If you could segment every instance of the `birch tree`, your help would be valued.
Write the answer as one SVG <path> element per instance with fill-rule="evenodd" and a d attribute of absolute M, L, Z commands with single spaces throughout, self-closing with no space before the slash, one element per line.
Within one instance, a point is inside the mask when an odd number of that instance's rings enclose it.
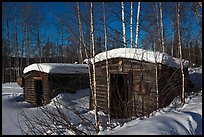
<path fill-rule="evenodd" d="M 98 134 L 99 130 L 99 125 L 98 114 L 97 105 L 96 90 L 96 77 L 95 62 L 95 52 L 94 37 L 94 29 L 93 14 L 93 2 L 90 2 L 90 18 L 91 24 L 90 22 L 91 34 L 92 52 L 92 56 L 93 60 L 92 66 L 93 68 L 93 88 L 94 98 L 93 96 L 94 102 L 95 118 L 96 127 L 96 131 Z"/>
<path fill-rule="evenodd" d="M 3 82 L 8 82 L 7 79 L 9 80 L 10 78 L 10 71 L 8 72 L 4 71 L 9 67 L 11 66 L 9 66 L 10 62 L 9 64 L 10 60 L 10 39 L 9 24 L 9 14 L 8 5 L 4 4 L 3 6 L 2 4 L 2 11 L 3 9 L 5 13 L 3 17 L 2 15 L 2 20 L 3 18 L 2 22 L 3 24 L 3 21 L 5 21 L 5 25 L 4 26 L 2 25 L 2 82 L 5 83 Z M 5 30 L 5 35 L 6 35 L 5 38 L 3 36 Z M 6 73 L 8 76 L 7 78 L 5 75 Z M 4 28 L 5 26 L 5 29 Z"/>
<path fill-rule="evenodd" d="M 6 19 L 6 45 L 8 48 L 9 49 L 10 49 L 10 37 L 9 24 L 9 12 L 8 5 L 5 5 L 5 9 Z M 9 82 L 13 81 L 12 80 L 11 74 L 12 76 L 11 71 L 11 57 L 9 57 L 8 56 L 9 60 Z M 9 56 L 10 56 L 11 52 L 10 50 L 9 51 Z"/>
<path fill-rule="evenodd" d="M 138 37 L 139 27 L 139 23 L 140 9 L 140 2 L 138 2 L 138 8 L 137 15 L 137 19 L 136 32 L 136 41 L 135 39 L 136 48 L 138 48 Z"/>
<path fill-rule="evenodd" d="M 160 52 L 161 50 L 161 32 L 160 34 L 161 30 L 160 32 L 159 18 L 158 13 L 159 13 L 157 5 L 157 2 L 155 2 L 155 12 L 156 16 L 157 30 L 157 35 L 158 41 L 159 45 L 158 43 L 159 47 Z"/>
<path fill-rule="evenodd" d="M 156 42 L 154 37 L 153 43 L 154 47 L 153 45 L 154 49 L 153 47 L 154 51 L 153 49 L 154 53 L 155 61 L 155 86 L 157 97 L 156 95 L 156 100 L 157 110 L 159 107 L 159 94 L 158 79 L 159 79 L 158 74 L 158 69 L 159 71 L 158 66 L 157 60 L 158 56 L 158 55 L 156 51 L 156 47 L 155 49 L 156 45 Z"/>
<path fill-rule="evenodd" d="M 25 42 L 25 38 L 26 28 L 26 24 L 24 20 L 22 23 L 22 36 L 21 49 L 21 54 L 20 52 L 21 56 L 20 68 L 24 67 L 23 66 L 23 58 L 24 54 Z M 21 73 L 22 75 L 22 70 Z"/>
<path fill-rule="evenodd" d="M 81 37 L 81 40 L 84 47 L 84 50 L 86 58 L 87 60 L 89 58 L 86 44 L 84 38 L 83 30 L 81 20 L 81 19 L 80 15 L 78 19 L 79 23 L 79 29 Z M 89 85 L 90 84 L 91 97 L 93 97 L 92 79 L 91 70 L 90 66 L 89 61 L 87 61 L 88 67 L 89 73 L 88 71 L 89 75 L 89 83 L 90 81 Z M 91 107 L 92 103 L 91 101 L 92 101 L 90 98 L 90 105 Z M 79 10 L 79 14 L 80 12 L 80 5 L 78 5 L 79 7 L 78 6 Z"/>
<path fill-rule="evenodd" d="M 180 55 L 179 53 L 180 57 L 179 55 L 180 59 L 180 66 L 182 78 L 182 91 L 181 100 L 184 105 L 185 101 L 185 89 L 184 85 L 185 85 L 184 81 L 185 83 L 184 78 L 184 70 L 182 60 L 182 52 L 181 37 L 181 31 L 180 16 L 180 2 L 178 3 L 176 3 L 176 9 L 177 19 L 178 33 L 178 41 L 179 51 Z"/>
<path fill-rule="evenodd" d="M 127 46 L 126 39 L 126 29 L 124 15 L 124 2 L 121 2 L 122 14 L 122 19 L 123 33 L 123 40 L 124 48 L 128 47 Z"/>
<path fill-rule="evenodd" d="M 79 48 L 79 62 L 81 65 L 83 61 L 82 52 L 82 37 L 81 39 L 82 35 L 81 33 L 82 33 L 80 29 L 80 28 L 79 26 L 79 31 L 80 35 L 79 39 L 80 43 Z M 80 15 L 79 2 L 77 2 L 77 3 L 77 14 L 79 25 L 80 27 L 81 25 Z"/>
<path fill-rule="evenodd" d="M 133 25 L 133 8 L 134 2 L 131 2 L 130 13 L 130 45 L 132 49 L 133 45 L 133 35 L 132 31 Z"/>
<path fill-rule="evenodd" d="M 111 122 L 110 117 L 110 88 L 109 73 L 109 69 L 108 64 L 109 66 L 108 61 L 108 54 L 107 50 L 108 52 L 107 41 L 107 36 L 106 21 L 106 12 L 104 2 L 103 3 L 103 14 L 104 28 L 104 37 L 105 41 L 104 42 L 106 54 L 106 76 L 107 80 L 106 78 L 107 84 L 107 93 L 108 107 L 108 124 L 112 123 Z"/>
<path fill-rule="evenodd" d="M 31 20 L 30 22 L 31 7 L 29 4 L 26 4 L 24 8 L 25 8 L 24 13 L 25 11 L 25 35 L 26 33 L 25 37 L 26 51 L 26 65 L 28 66 L 30 63 L 30 53 L 31 39 L 31 23 L 30 25 Z"/>
<path fill-rule="evenodd" d="M 37 37 L 37 46 L 39 54 L 39 61 L 41 64 L 41 55 L 42 57 L 41 52 L 41 48 L 40 35 L 40 26 L 41 18 L 39 14 L 37 14 L 37 21 L 36 25 Z"/>
<path fill-rule="evenodd" d="M 161 34 L 161 40 L 162 52 L 165 52 L 164 47 L 164 33 L 163 20 L 162 9 L 162 5 L 160 1 L 160 20 Z"/>
<path fill-rule="evenodd" d="M 16 6 L 14 3 L 14 40 L 15 54 L 15 59 L 16 57 L 15 63 L 15 67 L 17 70 L 16 78 L 17 77 L 19 77 L 19 56 L 18 51 L 19 53 L 18 46 L 18 38 L 17 23 L 16 10 Z"/>
<path fill-rule="evenodd" d="M 174 55 L 174 23 L 173 19 L 171 23 L 172 35 L 172 41 L 171 54 L 172 58 Z"/>

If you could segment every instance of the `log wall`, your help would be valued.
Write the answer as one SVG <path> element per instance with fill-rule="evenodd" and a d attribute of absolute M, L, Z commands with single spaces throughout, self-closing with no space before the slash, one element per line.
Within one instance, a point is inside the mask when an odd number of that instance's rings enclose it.
<path fill-rule="evenodd" d="M 37 106 L 38 106 L 36 98 L 36 96 L 34 84 L 34 77 L 37 77 L 42 79 L 42 90 L 43 102 L 41 103 L 46 104 L 50 102 L 50 97 L 48 82 L 47 83 L 48 78 L 48 74 L 35 71 L 34 71 L 27 73 L 24 77 L 24 88 L 23 86 L 24 91 L 24 95 L 25 101 L 29 102 L 34 105 Z"/>

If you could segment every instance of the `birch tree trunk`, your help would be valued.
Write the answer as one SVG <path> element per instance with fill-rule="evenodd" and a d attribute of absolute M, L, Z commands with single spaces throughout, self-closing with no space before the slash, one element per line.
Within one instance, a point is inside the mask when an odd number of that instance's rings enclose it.
<path fill-rule="evenodd" d="M 165 52 L 164 45 L 164 34 L 163 21 L 162 9 L 162 5 L 160 1 L 160 20 L 161 34 L 161 40 L 162 50 L 163 54 Z"/>
<path fill-rule="evenodd" d="M 155 49 L 156 45 L 156 42 L 154 37 L 154 47 L 153 45 L 154 49 L 153 51 L 155 51 L 154 58 L 155 56 L 155 81 L 156 91 L 157 97 L 156 95 L 156 100 L 157 110 L 159 107 L 159 94 L 158 81 L 158 65 L 157 60 L 156 47 Z"/>
<path fill-rule="evenodd" d="M 171 54 L 172 58 L 174 55 L 174 21 L 172 19 L 171 27 L 172 25 L 171 29 L 172 27 L 172 41 Z"/>
<path fill-rule="evenodd" d="M 11 57 L 10 42 L 10 38 L 9 23 L 9 12 L 8 5 L 5 6 L 6 14 L 6 46 L 8 47 L 9 51 L 8 60 L 9 58 L 9 81 L 10 83 L 12 79 L 11 74 L 12 76 L 11 71 Z"/>
<path fill-rule="evenodd" d="M 94 29 L 93 14 L 93 2 L 90 2 L 90 15 L 91 25 L 90 23 L 91 27 L 91 38 L 92 46 L 93 62 L 92 67 L 93 65 L 93 87 L 94 99 L 93 97 L 94 101 L 94 105 L 95 115 L 96 131 L 98 134 L 99 130 L 99 125 L 98 114 L 97 105 L 96 90 L 96 78 L 95 63 L 95 52 L 94 37 Z"/>
<path fill-rule="evenodd" d="M 38 27 L 37 32 L 37 45 L 39 52 L 38 50 L 39 54 L 39 62 L 41 63 L 42 62 L 41 59 L 41 54 L 40 41 L 40 31 Z"/>
<path fill-rule="evenodd" d="M 158 81 L 158 63 L 156 61 L 155 74 L 155 78 L 156 76 L 155 81 L 156 88 L 157 98 L 156 97 L 157 104 L 156 102 L 157 106 L 157 110 L 159 107 L 159 94 Z M 157 58 L 157 57 L 156 56 L 156 58 Z"/>
<path fill-rule="evenodd" d="M 103 3 L 103 13 L 104 27 L 104 37 L 105 41 L 104 42 L 106 53 L 106 74 L 107 80 L 106 78 L 107 82 L 107 93 L 108 107 L 108 124 L 109 126 L 111 122 L 110 115 L 110 88 L 109 73 L 109 69 L 108 58 L 108 54 L 107 50 L 108 52 L 107 41 L 107 36 L 106 21 L 106 12 L 104 2 Z"/>
<path fill-rule="evenodd" d="M 23 62 L 24 54 L 25 40 L 25 33 L 26 31 L 25 22 L 23 22 L 22 34 L 22 38 L 21 51 L 21 57 L 20 68 L 23 68 Z M 21 73 L 22 75 L 22 70 Z"/>
<path fill-rule="evenodd" d="M 161 31 L 160 32 L 159 17 L 158 17 L 158 13 L 160 12 L 158 11 L 157 3 L 155 2 L 156 23 L 157 23 L 157 37 L 158 37 L 158 43 L 155 43 L 159 45 L 159 49 L 157 49 L 157 50 L 161 51 L 161 47 L 163 46 L 161 45 L 161 33 L 160 33 Z M 159 43 L 159 44 L 158 43 Z"/>
<path fill-rule="evenodd" d="M 86 44 L 84 38 L 82 25 L 83 24 L 79 23 L 79 27 L 81 36 L 82 43 L 84 47 L 84 50 L 86 58 L 87 60 L 89 58 Z M 91 95 L 90 102 L 90 107 L 92 104 L 92 99 L 91 99 L 93 96 L 93 90 L 92 86 L 93 88 L 92 82 L 92 78 L 90 64 L 88 60 L 87 65 L 88 63 L 89 76 L 89 80 L 90 84 L 89 82 L 90 86 Z M 79 20 L 77 21 L 81 22 L 81 19 L 79 15 Z"/>
<path fill-rule="evenodd" d="M 64 28 L 62 27 L 61 41 L 61 44 L 64 50 L 63 55 L 63 62 L 66 63 L 67 50 L 65 45 L 64 47 Z"/>
<path fill-rule="evenodd" d="M 26 21 L 25 19 L 26 25 L 26 49 L 27 47 L 26 52 L 26 65 L 28 66 L 30 63 L 30 41 L 31 43 L 30 35 L 30 31 L 31 33 L 29 24 L 30 22 L 30 10 L 31 10 L 29 5 L 26 5 L 25 9 L 26 8 L 25 12 L 26 10 Z"/>
<path fill-rule="evenodd" d="M 41 59 L 41 53 L 40 40 L 40 18 L 38 14 L 37 20 L 38 18 L 36 30 L 37 30 L 37 45 L 39 52 L 38 50 L 39 54 L 39 62 L 41 63 L 42 62 Z"/>
<path fill-rule="evenodd" d="M 80 27 L 79 27 L 79 31 L 80 35 L 79 40 L 80 40 L 79 53 L 79 57 L 80 55 L 79 59 L 79 63 L 82 64 L 83 63 L 82 50 L 82 40 L 81 36 L 82 38 L 81 34 L 82 36 L 81 32 L 82 33 L 80 29 Z M 79 25 L 80 26 L 81 26 L 80 13 L 79 2 L 77 2 L 77 13 Z"/>
<path fill-rule="evenodd" d="M 139 23 L 140 9 L 140 2 L 138 2 L 138 8 L 137 15 L 137 19 L 136 32 L 136 38 L 135 45 L 136 43 L 136 48 L 138 48 L 138 37 L 139 27 Z"/>
<path fill-rule="evenodd" d="M 181 38 L 181 34 L 180 30 L 181 32 L 180 19 L 180 3 L 176 3 L 176 8 L 177 12 L 176 10 L 177 15 L 177 19 L 178 31 L 178 41 L 179 51 L 180 55 L 179 53 L 180 57 L 179 55 L 180 59 L 180 66 L 182 78 L 182 92 L 181 99 L 183 105 L 185 102 L 185 86 L 184 88 L 185 83 L 183 82 L 185 82 L 184 77 L 184 70 L 182 60 L 182 51 Z"/>
<path fill-rule="evenodd" d="M 17 69 L 17 72 L 16 77 L 19 77 L 19 57 L 18 50 L 19 52 L 18 47 L 18 39 L 17 32 L 18 34 L 17 29 L 17 25 L 16 10 L 16 5 L 14 5 L 14 43 L 16 51 L 14 52 L 16 52 L 15 55 L 16 60 L 15 61 L 15 69 Z"/>
<path fill-rule="evenodd" d="M 133 47 L 133 35 L 132 31 L 133 25 L 133 8 L 134 2 L 131 2 L 130 15 L 130 45 L 132 49 Z"/>
<path fill-rule="evenodd" d="M 122 18 L 123 32 L 123 38 L 124 48 L 128 47 L 127 46 L 126 39 L 126 29 L 124 17 L 124 2 L 121 2 L 122 14 Z"/>

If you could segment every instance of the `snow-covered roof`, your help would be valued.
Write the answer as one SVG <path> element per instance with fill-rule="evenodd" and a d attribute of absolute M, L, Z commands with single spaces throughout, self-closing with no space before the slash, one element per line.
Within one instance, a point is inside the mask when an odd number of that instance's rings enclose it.
<path fill-rule="evenodd" d="M 118 49 L 114 49 L 107 51 L 108 57 L 108 59 L 115 58 L 125 58 L 132 59 L 149 62 L 154 63 L 159 63 L 164 64 L 171 67 L 180 68 L 180 60 L 179 58 L 175 58 L 165 53 L 163 53 L 152 51 L 142 49 L 132 48 L 116 48 Z M 106 52 L 101 52 L 95 56 L 95 63 L 102 61 L 106 59 Z M 184 67 L 188 67 L 189 63 L 188 61 L 183 59 L 183 63 Z M 94 62 L 93 61 L 91 58 L 91 60 L 89 59 L 89 61 Z M 84 60 L 86 63 L 88 60 Z"/>
<path fill-rule="evenodd" d="M 37 71 L 48 73 L 65 74 L 88 74 L 88 65 L 86 64 L 75 64 L 59 63 L 34 63 L 36 64 L 32 64 L 26 67 L 23 72 L 24 74 L 34 70 Z"/>

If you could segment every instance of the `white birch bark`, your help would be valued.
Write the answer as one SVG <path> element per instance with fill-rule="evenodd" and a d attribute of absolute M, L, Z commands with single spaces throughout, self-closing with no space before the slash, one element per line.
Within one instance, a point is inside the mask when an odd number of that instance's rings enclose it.
<path fill-rule="evenodd" d="M 155 60 L 155 80 L 156 90 L 157 98 L 156 96 L 156 100 L 157 110 L 159 107 L 159 95 L 158 82 L 158 67 L 157 58 L 157 54 L 154 54 Z M 154 51 L 156 51 L 156 50 L 155 46 L 156 47 L 155 43 L 156 45 L 155 41 L 156 42 L 154 38 Z"/>
<path fill-rule="evenodd" d="M 79 57 L 80 55 L 79 59 L 79 63 L 82 64 L 83 63 L 82 50 L 82 40 L 81 36 L 82 38 L 81 33 L 82 33 L 80 29 L 80 28 L 79 26 L 79 31 L 80 35 L 79 40 L 80 38 L 79 52 Z M 79 2 L 77 2 L 77 14 L 79 25 L 80 26 L 81 26 L 80 13 Z"/>
<path fill-rule="evenodd" d="M 133 8 L 134 2 L 131 2 L 130 15 L 130 47 L 133 48 L 133 35 L 132 31 L 133 25 Z"/>
<path fill-rule="evenodd" d="M 110 115 L 110 88 L 109 73 L 109 68 L 108 64 L 109 66 L 108 61 L 108 54 L 107 50 L 108 52 L 107 41 L 107 36 L 106 21 L 106 12 L 104 2 L 103 3 L 103 11 L 104 15 L 103 13 L 104 27 L 104 37 L 105 41 L 104 42 L 106 53 L 106 74 L 107 80 L 106 78 L 107 84 L 107 96 L 108 110 L 108 126 L 111 122 Z"/>
<path fill-rule="evenodd" d="M 40 25 L 40 20 L 38 16 L 38 24 L 36 28 L 37 34 L 37 45 L 39 52 L 38 50 L 39 54 L 39 61 L 41 64 L 41 54 L 40 41 L 40 27 L 39 29 Z"/>
<path fill-rule="evenodd" d="M 157 42 L 161 45 L 159 47 L 159 51 L 161 51 L 161 46 L 162 48 L 161 41 L 161 35 L 160 30 L 159 19 L 158 15 L 159 11 L 158 10 L 157 4 L 155 1 L 155 12 L 156 16 L 157 30 L 157 37 L 159 42 Z M 157 48 L 156 50 L 158 50 Z"/>
<path fill-rule="evenodd" d="M 185 86 L 184 88 L 185 83 L 183 82 L 185 82 L 184 77 L 185 79 L 184 74 L 184 70 L 182 60 L 182 51 L 181 38 L 181 34 L 180 30 L 181 32 L 180 21 L 180 3 L 177 3 L 176 7 L 177 11 L 177 17 L 178 31 L 178 39 L 179 53 L 180 57 L 179 55 L 180 59 L 180 66 L 182 78 L 182 91 L 181 100 L 183 105 L 185 102 Z"/>
<path fill-rule="evenodd" d="M 136 48 L 138 48 L 138 37 L 139 27 L 139 23 L 140 9 L 140 5 L 141 7 L 140 2 L 138 2 L 138 8 L 137 15 L 137 19 L 136 32 L 136 41 L 135 39 Z"/>
<path fill-rule="evenodd" d="M 157 103 L 156 102 L 157 106 L 157 110 L 159 107 L 159 95 L 158 82 L 158 64 L 156 62 L 155 73 L 156 77 L 155 75 L 156 78 L 155 79 L 156 88 L 157 98 L 156 97 L 157 101 L 156 99 Z"/>
<path fill-rule="evenodd" d="M 24 54 L 25 40 L 25 32 L 26 34 L 25 22 L 23 22 L 23 23 L 22 27 L 23 25 L 22 30 L 22 38 L 21 51 L 21 57 L 20 68 L 24 67 L 23 66 L 23 58 Z M 22 70 L 21 73 L 22 75 Z"/>
<path fill-rule="evenodd" d="M 15 57 L 16 58 L 15 63 L 15 67 L 17 68 L 17 72 L 16 76 L 19 77 L 20 74 L 19 69 L 19 57 L 18 59 L 19 56 L 18 51 L 19 53 L 18 46 L 18 41 L 17 28 L 17 24 L 16 9 L 16 5 L 14 5 L 14 29 L 15 27 L 14 32 L 14 42 L 16 50 Z"/>
<path fill-rule="evenodd" d="M 99 125 L 98 114 L 97 105 L 96 90 L 96 78 L 95 63 L 95 52 L 94 37 L 94 29 L 93 14 L 93 4 L 94 3 L 90 2 L 90 16 L 91 24 L 90 22 L 91 26 L 91 37 L 92 47 L 93 61 L 93 65 L 92 63 L 93 69 L 93 87 L 94 99 L 93 97 L 94 101 L 94 105 L 95 115 L 96 131 L 98 134 L 99 130 Z"/>
<path fill-rule="evenodd" d="M 25 14 L 26 18 L 25 16 L 26 20 L 25 19 L 26 27 L 26 65 L 28 66 L 30 63 L 30 54 L 31 50 L 30 52 L 31 37 L 31 26 L 29 26 L 30 20 L 30 18 L 31 8 L 29 4 L 25 5 L 26 16 Z"/>
<path fill-rule="evenodd" d="M 164 45 L 164 34 L 163 21 L 162 9 L 162 5 L 160 1 L 160 20 L 161 34 L 161 42 L 162 48 L 162 52 L 165 52 Z"/>
<path fill-rule="evenodd" d="M 80 15 L 78 20 L 80 23 L 79 22 L 79 27 L 80 31 L 79 29 L 80 32 L 82 43 L 84 47 L 84 50 L 86 58 L 87 60 L 89 58 L 86 44 L 84 38 L 83 30 L 81 22 L 81 20 Z M 92 98 L 93 96 L 93 90 L 92 86 L 93 88 L 92 84 L 92 80 L 91 69 L 89 61 L 87 63 L 88 65 L 88 69 L 89 79 L 90 89 Z M 91 98 L 90 100 L 90 104 L 91 106 L 93 101 Z"/>
<path fill-rule="evenodd" d="M 123 38 L 124 48 L 128 47 L 127 46 L 126 39 L 126 29 L 124 17 L 124 2 L 121 2 L 122 14 L 122 19 L 123 33 Z"/>
<path fill-rule="evenodd" d="M 6 46 L 8 46 L 9 52 L 9 56 L 8 54 L 9 62 L 8 60 L 9 64 L 9 82 L 13 81 L 12 80 L 11 71 L 11 59 L 10 55 L 11 57 L 10 44 L 10 38 L 9 23 L 9 12 L 8 5 L 5 6 L 5 10 L 6 14 L 5 12 L 6 16 Z"/>
<path fill-rule="evenodd" d="M 174 55 L 174 50 L 173 52 L 174 48 L 174 23 L 172 19 L 172 41 L 171 54 L 172 58 Z"/>

